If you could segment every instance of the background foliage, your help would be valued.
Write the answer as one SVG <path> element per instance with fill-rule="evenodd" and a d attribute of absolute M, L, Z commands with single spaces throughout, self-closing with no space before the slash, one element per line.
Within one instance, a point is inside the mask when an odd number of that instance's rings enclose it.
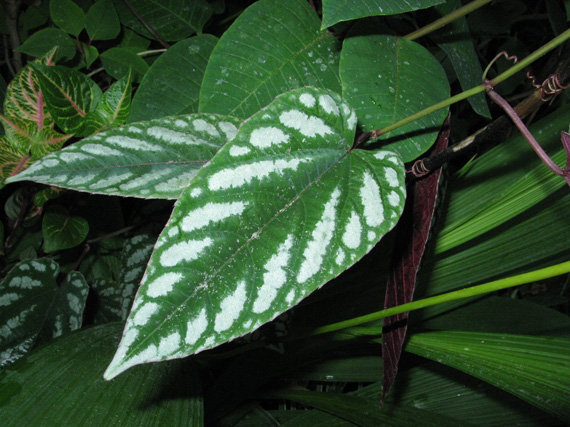
<path fill-rule="evenodd" d="M 568 46 L 550 43 L 567 38 L 568 2 L 474 1 L 474 11 L 422 36 L 416 31 L 463 6 L 459 0 L 376 1 L 248 1 L 54 0 L 29 3 L 2 1 L 2 23 L 0 174 L 3 215 L 0 225 L 0 413 L 8 425 L 91 423 L 110 425 L 304 425 L 505 425 L 564 425 L 570 421 L 570 330 L 567 277 L 520 281 L 510 289 L 433 305 L 411 312 L 401 360 L 385 353 L 383 363 L 398 366 L 393 388 L 382 391 L 382 339 L 391 339 L 381 322 L 387 285 L 400 296 L 388 279 L 403 247 L 420 235 L 407 214 L 416 196 L 409 171 L 415 159 L 431 154 L 446 117 L 450 118 L 449 144 L 464 140 L 502 114 L 481 94 L 437 110 L 368 141 L 362 137 L 480 84 L 483 69 L 501 49 L 522 58 L 550 42 L 549 53 L 529 66 L 539 81 L 567 69 Z M 432 228 L 417 280 L 399 284 L 418 300 L 527 272 L 549 278 L 569 269 L 550 267 L 568 262 L 569 193 L 563 179 L 550 173 L 521 136 L 504 124 L 490 135 L 493 142 L 464 152 L 444 166 Z M 560 166 L 566 160 L 559 133 L 568 129 L 568 97 L 563 92 L 527 115 L 532 133 Z M 536 91 L 520 72 L 495 88 L 513 104 Z M 512 66 L 499 60 L 488 76 L 493 77 Z"/>

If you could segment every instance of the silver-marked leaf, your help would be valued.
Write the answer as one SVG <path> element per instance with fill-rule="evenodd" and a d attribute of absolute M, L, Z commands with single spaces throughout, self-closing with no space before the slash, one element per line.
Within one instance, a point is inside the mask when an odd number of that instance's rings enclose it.
<path fill-rule="evenodd" d="M 182 357 L 213 347 L 252 331 L 295 305 L 310 293 L 348 268 L 369 251 L 397 222 L 403 208 L 405 195 L 403 162 L 395 153 L 386 151 L 352 150 L 356 125 L 356 113 L 332 91 L 314 88 L 302 88 L 280 95 L 274 102 L 245 122 L 234 139 L 223 147 L 209 163 L 200 170 L 178 200 L 169 222 L 159 238 L 127 321 L 123 338 L 116 355 L 106 372 L 108 380 L 136 364 Z"/>
<path fill-rule="evenodd" d="M 369 131 L 387 126 L 449 97 L 449 86 L 444 70 L 436 59 L 424 48 L 418 44 L 399 37 L 384 35 L 354 36 L 345 40 L 341 54 L 340 71 L 343 88 L 343 96 L 356 110 L 362 131 Z M 413 160 L 429 149 L 436 139 L 447 113 L 446 107 L 393 131 L 381 137 L 382 148 L 394 151 L 401 155 L 405 163 Z"/>
<path fill-rule="evenodd" d="M 322 28 L 327 28 L 339 22 L 371 16 L 388 15 L 398 14 L 426 8 L 445 2 L 445 0 L 362 0 L 323 0 L 323 17 Z"/>
<path fill-rule="evenodd" d="M 0 366 L 11 362 L 30 349 L 38 340 L 38 334 L 44 340 L 58 336 L 65 332 L 77 329 L 81 326 L 84 305 L 87 295 L 88 287 L 82 275 L 76 271 L 68 276 L 68 281 L 60 288 L 55 281 L 59 273 L 59 267 L 54 261 L 47 259 L 20 262 L 12 269 L 0 284 Z"/>
<path fill-rule="evenodd" d="M 205 163 L 209 161 L 224 144 L 236 134 L 240 120 L 231 117 L 208 114 L 196 114 L 192 115 L 168 117 L 151 121 L 135 123 L 106 131 L 84 139 L 64 149 L 43 158 L 21 173 L 10 178 L 10 182 L 29 180 L 55 186 L 94 193 L 147 198 L 161 198 L 174 199 L 178 198 L 182 190 Z"/>
<path fill-rule="evenodd" d="M 286 91 L 304 86 L 321 87 L 340 92 L 340 82 L 338 74 L 339 50 L 338 40 L 330 33 L 319 30 L 320 22 L 315 12 L 305 0 L 261 0 L 248 8 L 223 35 L 214 49 L 205 72 L 200 97 L 199 111 L 204 112 L 234 115 L 245 119 L 271 102 L 278 95 Z"/>

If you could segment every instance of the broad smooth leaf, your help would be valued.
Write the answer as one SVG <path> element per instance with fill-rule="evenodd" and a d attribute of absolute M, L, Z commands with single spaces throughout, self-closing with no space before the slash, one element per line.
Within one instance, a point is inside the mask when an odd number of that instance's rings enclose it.
<path fill-rule="evenodd" d="M 111 0 L 99 0 L 92 5 L 86 15 L 86 29 L 91 41 L 100 40 L 111 40 L 118 36 L 121 28 L 119 18 Z"/>
<path fill-rule="evenodd" d="M 106 362 L 113 352 L 120 335 L 121 324 L 113 323 L 79 331 L 56 340 L 33 352 L 0 373 L 0 415 L 4 427 L 57 425 L 108 426 L 203 426 L 203 406 L 198 373 L 194 366 L 181 361 L 145 366 L 111 382 L 104 381 L 101 377 Z"/>
<path fill-rule="evenodd" d="M 327 28 L 339 22 L 371 16 L 398 14 L 426 8 L 445 2 L 445 0 L 408 0 L 404 1 L 398 0 L 323 0 L 323 16 L 322 29 Z"/>
<path fill-rule="evenodd" d="M 429 236 L 440 183 L 441 168 L 429 175 L 412 183 L 408 189 L 409 197 L 406 204 L 407 208 L 404 212 L 402 226 L 398 228 L 395 251 L 386 290 L 384 306 L 385 309 L 408 303 L 412 301 L 416 285 L 416 278 Z M 382 347 L 383 369 L 381 406 L 395 379 L 407 329 L 408 313 L 401 314 L 383 318 L 382 335 Z M 447 120 L 430 155 L 436 154 L 447 148 L 450 130 L 449 125 L 449 120 Z"/>
<path fill-rule="evenodd" d="M 156 60 L 144 76 L 137 90 L 132 103 L 132 110 L 128 120 L 134 122 L 159 118 L 171 115 L 194 113 L 198 111 L 198 102 L 201 85 L 205 69 L 212 51 L 218 39 L 210 35 L 201 35 L 181 41 L 171 47 Z"/>
<path fill-rule="evenodd" d="M 119 47 L 113 47 L 101 54 L 100 56 L 103 66 L 108 74 L 117 79 L 121 79 L 132 73 L 132 80 L 135 82 L 139 82 L 148 70 L 148 65 L 140 56 L 130 49 Z"/>
<path fill-rule="evenodd" d="M 235 135 L 240 121 L 232 117 L 207 114 L 194 114 L 196 115 L 177 116 L 145 122 L 136 123 L 106 131 L 84 139 L 60 151 L 45 157 L 20 174 L 10 178 L 10 182 L 30 180 L 56 186 L 94 193 L 147 198 L 165 198 L 176 199 L 199 169 L 230 139 Z"/>
<path fill-rule="evenodd" d="M 200 112 L 206 112 L 232 115 L 246 119 L 271 102 L 278 95 L 286 91 L 304 86 L 321 87 L 340 92 L 340 85 L 338 73 L 339 47 L 336 38 L 326 31 L 319 31 L 319 21 L 314 11 L 305 0 L 260 0 L 245 10 L 220 39 L 213 51 L 207 66 L 200 95 Z"/>
<path fill-rule="evenodd" d="M 141 22 L 141 18 L 149 25 L 166 41 L 178 41 L 191 36 L 195 33 L 201 33 L 204 26 L 212 15 L 212 9 L 209 3 L 205 0 L 130 0 L 131 4 L 136 10 L 140 18 L 135 16 L 122 0 L 112 0 L 120 17 L 121 23 L 149 39 L 155 39 Z"/>
<path fill-rule="evenodd" d="M 415 113 L 449 97 L 449 86 L 444 70 L 436 59 L 424 48 L 418 44 L 399 37 L 384 35 L 353 36 L 344 41 L 340 63 L 340 72 L 343 88 L 343 96 L 356 110 L 360 125 L 365 132 L 384 127 Z M 383 148 L 399 153 L 405 162 L 412 161 L 432 146 L 447 115 L 447 109 L 444 108 L 384 135 L 379 140 Z"/>
<path fill-rule="evenodd" d="M 49 4 L 52 21 L 60 28 L 70 34 L 77 37 L 84 28 L 85 26 L 85 13 L 73 0 L 50 0 Z"/>
<path fill-rule="evenodd" d="M 60 335 L 65 332 L 77 329 L 81 326 L 84 307 L 89 287 L 80 273 L 74 272 L 68 276 L 66 283 L 61 287 L 55 282 L 60 268 L 53 260 L 45 259 L 19 262 L 0 283 L 0 326 L 0 365 L 10 363 L 31 348 L 38 340 L 38 335 L 42 334 L 39 340 L 46 340 Z"/>
<path fill-rule="evenodd" d="M 103 95 L 99 103 L 94 111 L 88 113 L 85 134 L 92 134 L 98 131 L 119 126 L 125 123 L 129 115 L 130 110 L 131 96 L 132 88 L 130 74 L 129 74 L 113 84 Z"/>
<path fill-rule="evenodd" d="M 405 200 L 404 167 L 398 155 L 387 151 L 352 150 L 356 124 L 356 113 L 333 92 L 315 88 L 304 88 L 285 93 L 242 125 L 236 137 L 222 148 L 211 161 L 198 172 L 178 201 L 169 222 L 159 238 L 127 323 L 121 344 L 106 373 L 106 378 L 112 378 L 135 364 L 181 357 L 213 347 L 254 330 L 295 305 L 307 295 L 348 268 L 369 251 L 398 221 Z"/>
<path fill-rule="evenodd" d="M 32 67 L 36 73 L 40 86 L 44 95 L 47 107 L 55 123 L 66 133 L 85 137 L 86 119 L 87 114 L 95 108 L 99 102 L 102 92 L 95 82 L 81 72 L 62 66 L 48 66 L 32 63 Z"/>
<path fill-rule="evenodd" d="M 77 52 L 77 48 L 72 38 L 65 32 L 57 28 L 45 28 L 31 34 L 16 51 L 21 52 L 36 57 L 40 57 L 48 53 L 55 47 L 57 47 L 54 60 L 58 62 L 62 60 L 69 60 L 73 58 Z"/>
<path fill-rule="evenodd" d="M 77 216 L 71 216 L 64 208 L 48 210 L 42 218 L 42 230 L 44 238 L 44 251 L 48 253 L 75 247 L 84 241 L 89 231 L 89 224 L 84 218 Z"/>
<path fill-rule="evenodd" d="M 406 347 L 406 351 L 426 357 L 456 368 L 486 381 L 527 401 L 567 422 L 570 422 L 570 339 L 566 339 L 543 336 L 533 336 L 447 331 L 422 333 L 412 335 Z"/>

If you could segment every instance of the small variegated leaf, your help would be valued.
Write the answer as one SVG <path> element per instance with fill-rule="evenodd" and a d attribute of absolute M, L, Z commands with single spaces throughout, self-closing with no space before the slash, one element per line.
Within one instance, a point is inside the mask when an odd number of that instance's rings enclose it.
<path fill-rule="evenodd" d="M 351 266 L 372 248 L 398 221 L 405 200 L 404 169 L 401 159 L 392 151 L 352 150 L 357 120 L 355 112 L 332 91 L 314 88 L 302 88 L 280 95 L 275 101 L 243 123 L 236 137 L 222 148 L 210 162 L 200 170 L 179 198 L 168 224 L 160 236 L 127 321 L 122 342 L 105 375 L 109 379 L 137 364 L 183 357 L 216 346 L 252 331 L 295 305 L 310 293 Z"/>
<path fill-rule="evenodd" d="M 207 114 L 195 114 L 191 115 L 170 117 L 144 122 L 140 122 L 109 130 L 84 139 L 60 151 L 45 157 L 20 174 L 10 178 L 10 182 L 30 180 L 56 186 L 94 193 L 147 198 L 158 198 L 175 199 L 179 197 L 182 190 L 205 163 L 209 161 L 220 148 L 236 134 L 240 121 L 232 117 Z"/>
<path fill-rule="evenodd" d="M 58 264 L 48 258 L 21 262 L 12 269 L 0 284 L 0 366 L 5 363 L 9 363 L 39 341 L 50 339 L 65 332 L 77 329 L 81 326 L 84 305 L 87 295 L 88 287 L 82 275 L 77 272 L 70 273 L 67 282 L 61 287 L 55 282 L 60 270 Z"/>

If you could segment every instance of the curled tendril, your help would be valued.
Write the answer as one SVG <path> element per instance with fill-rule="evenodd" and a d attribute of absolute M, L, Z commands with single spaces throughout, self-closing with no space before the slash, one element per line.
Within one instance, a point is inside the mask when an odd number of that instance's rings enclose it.
<path fill-rule="evenodd" d="M 486 68 L 483 73 L 483 78 L 482 76 L 484 83 L 487 79 L 486 78 L 488 72 L 494 63 L 502 56 L 503 56 L 508 60 L 513 61 L 513 64 L 516 64 L 518 61 L 518 57 L 514 55 L 510 56 L 508 54 L 506 51 L 501 51 L 503 52 L 498 53 L 490 62 Z"/>
<path fill-rule="evenodd" d="M 415 162 L 412 166 L 411 170 L 406 172 L 410 173 L 411 172 L 416 178 L 420 178 L 430 173 L 430 169 L 427 168 L 424 163 L 423 159 L 420 159 Z"/>
<path fill-rule="evenodd" d="M 570 87 L 570 85 L 563 85 L 559 80 L 559 74 L 553 74 L 543 81 L 540 85 L 536 83 L 535 77 L 528 71 L 526 77 L 532 80 L 532 86 L 536 88 L 541 90 L 541 99 L 545 102 L 550 100 L 557 94 Z"/>

